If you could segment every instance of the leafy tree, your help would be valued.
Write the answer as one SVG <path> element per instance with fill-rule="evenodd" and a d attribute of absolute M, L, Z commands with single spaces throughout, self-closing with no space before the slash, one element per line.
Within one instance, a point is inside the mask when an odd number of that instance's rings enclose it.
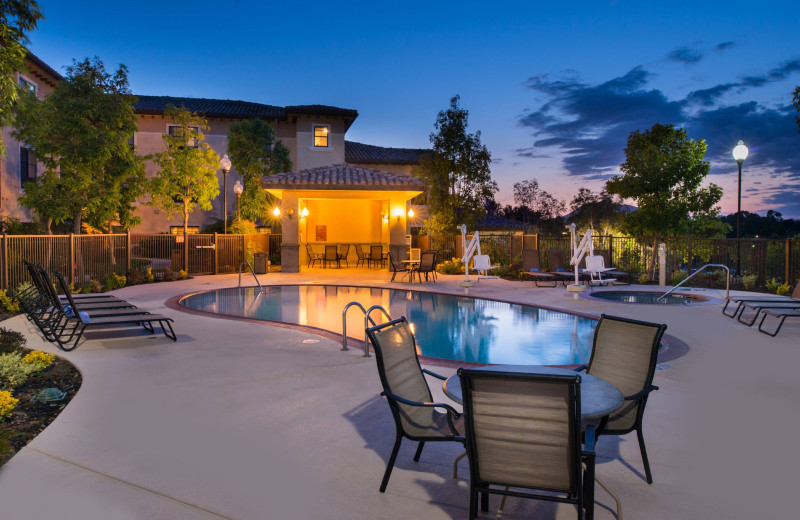
<path fill-rule="evenodd" d="M 579 229 L 592 228 L 604 234 L 609 234 L 619 227 L 621 219 L 620 209 L 622 204 L 619 197 L 615 197 L 604 190 L 597 194 L 593 193 L 589 188 L 581 187 L 571 202 L 570 206 L 572 213 L 568 219 L 569 223 L 575 223 Z"/>
<path fill-rule="evenodd" d="M 426 182 L 427 190 L 427 200 L 432 216 L 426 223 L 426 229 L 432 233 L 454 233 L 460 223 L 466 224 L 468 229 L 473 229 L 484 217 L 484 200 L 498 190 L 496 183 L 491 178 L 490 166 L 491 154 L 480 140 L 480 131 L 473 134 L 467 134 L 468 118 L 468 111 L 459 106 L 460 96 L 454 96 L 450 102 L 450 108 L 445 111 L 440 111 L 434 126 L 436 131 L 430 134 L 430 140 L 433 145 L 432 157 L 422 160 L 420 175 Z"/>
<path fill-rule="evenodd" d="M 0 0 L 0 126 L 5 126 L 8 122 L 14 104 L 18 98 L 20 88 L 15 79 L 15 73 L 25 68 L 24 58 L 27 54 L 24 44 L 28 41 L 27 34 L 35 29 L 39 20 L 43 18 L 37 2 L 30 0 Z M 5 154 L 5 145 L 0 134 L 0 155 Z"/>
<path fill-rule="evenodd" d="M 182 107 L 168 106 L 165 115 L 172 118 L 177 127 L 175 132 L 162 136 L 166 146 L 165 151 L 154 154 L 153 159 L 159 169 L 155 177 L 149 180 L 148 191 L 152 199 L 149 204 L 158 207 L 170 217 L 179 213 L 183 215 L 184 235 L 188 233 L 188 219 L 191 212 L 197 207 L 204 210 L 211 210 L 213 201 L 219 194 L 219 183 L 216 175 L 219 157 L 206 142 L 202 131 L 209 129 L 206 120 Z"/>
<path fill-rule="evenodd" d="M 800 86 L 795 88 L 793 95 L 793 105 L 798 112 L 800 112 Z M 796 116 L 796 120 L 798 127 L 798 133 L 800 133 L 800 116 Z"/>
<path fill-rule="evenodd" d="M 127 75 L 127 68 L 123 65 L 112 75 L 107 73 L 101 60 L 96 57 L 92 60 L 87 58 L 68 67 L 65 80 L 57 84 L 53 92 L 44 101 L 30 95 L 20 98 L 16 112 L 16 128 L 13 135 L 25 143 L 45 166 L 45 172 L 34 184 L 25 185 L 26 194 L 20 197 L 20 203 L 33 210 L 48 228 L 50 222 L 58 224 L 71 219 L 74 233 L 80 233 L 83 220 L 99 229 L 114 219 L 130 227 L 138 220 L 132 216 L 132 204 L 141 193 L 144 177 L 144 160 L 138 157 L 129 143 L 137 127 Z"/>
<path fill-rule="evenodd" d="M 660 235 L 684 235 L 690 231 L 693 218 L 715 218 L 720 210 L 716 205 L 722 197 L 722 190 L 718 185 L 711 183 L 705 188 L 700 185 L 709 172 L 709 163 L 704 160 L 706 149 L 706 141 L 689 139 L 685 130 L 669 125 L 656 124 L 649 130 L 631 132 L 625 150 L 626 160 L 620 167 L 623 175 L 613 177 L 606 184 L 607 192 L 626 198 L 633 198 L 639 209 L 625 215 L 622 224 L 624 232 L 634 235 L 655 235 L 650 272 L 654 269 L 655 252 Z"/>
<path fill-rule="evenodd" d="M 275 173 L 291 171 L 292 163 L 289 157 L 290 151 L 282 142 L 276 139 L 274 129 L 259 119 L 254 119 L 231 124 L 229 132 L 228 151 L 232 165 L 243 177 L 244 190 L 239 199 L 241 218 L 247 220 L 265 219 L 269 217 L 275 199 L 259 186 L 261 177 Z"/>

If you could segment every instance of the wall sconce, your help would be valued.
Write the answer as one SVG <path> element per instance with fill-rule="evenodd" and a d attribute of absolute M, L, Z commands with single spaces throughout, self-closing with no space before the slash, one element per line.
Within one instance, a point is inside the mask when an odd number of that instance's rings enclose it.
<path fill-rule="evenodd" d="M 291 220 L 294 213 L 294 211 L 292 207 L 289 207 L 286 212 L 288 216 L 289 220 L 290 218 Z"/>
<path fill-rule="evenodd" d="M 388 223 L 389 219 L 389 217 L 388 213 L 384 210 L 382 210 L 381 213 L 381 217 L 384 223 Z"/>
<path fill-rule="evenodd" d="M 414 213 L 413 209 L 410 208 L 408 211 L 408 216 L 409 218 L 413 218 L 414 217 Z"/>
<path fill-rule="evenodd" d="M 280 217 L 281 212 L 279 207 L 276 206 L 272 212 L 275 217 Z"/>
<path fill-rule="evenodd" d="M 403 212 L 401 208 L 397 208 L 396 210 L 395 208 L 394 215 L 396 216 L 397 222 L 398 223 L 400 223 L 401 216 L 403 215 Z"/>
<path fill-rule="evenodd" d="M 307 207 L 304 207 L 301 211 L 301 218 L 304 218 L 308 216 L 309 214 Z"/>

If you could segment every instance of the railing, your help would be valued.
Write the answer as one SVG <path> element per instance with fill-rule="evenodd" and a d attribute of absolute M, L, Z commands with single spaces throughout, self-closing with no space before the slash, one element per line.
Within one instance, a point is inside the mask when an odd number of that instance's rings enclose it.
<path fill-rule="evenodd" d="M 730 281 L 730 269 L 726 265 L 720 264 L 706 264 L 666 292 L 656 300 L 660 300 L 667 296 L 673 292 L 679 287 L 683 285 L 696 275 L 708 267 L 719 267 L 725 269 L 727 274 L 726 279 L 726 301 L 729 297 Z"/>
<path fill-rule="evenodd" d="M 380 310 L 387 319 L 391 320 L 391 318 L 387 311 L 380 305 L 374 305 L 368 309 L 365 309 L 358 301 L 354 301 L 347 304 L 344 308 L 342 315 L 343 330 L 342 335 L 342 346 L 341 350 L 345 351 L 349 350 L 347 343 L 347 327 L 346 318 L 347 312 L 350 307 L 355 306 L 362 310 L 365 316 L 364 324 L 365 334 L 363 351 L 364 349 L 364 357 L 370 357 L 369 350 L 369 340 L 366 331 L 370 324 L 373 326 L 377 324 L 371 317 L 371 313 L 375 310 Z"/>
<path fill-rule="evenodd" d="M 242 267 L 246 265 L 252 274 L 255 281 L 259 289 L 259 293 L 263 292 L 263 288 L 260 283 L 250 263 L 246 261 L 240 263 L 239 267 L 238 278 L 238 287 L 241 287 L 241 281 Z"/>

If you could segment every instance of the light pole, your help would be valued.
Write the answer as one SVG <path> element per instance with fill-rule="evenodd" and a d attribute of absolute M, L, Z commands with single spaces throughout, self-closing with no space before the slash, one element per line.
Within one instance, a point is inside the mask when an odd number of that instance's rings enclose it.
<path fill-rule="evenodd" d="M 737 211 L 736 228 L 737 250 L 737 272 L 740 277 L 741 275 L 741 255 L 740 232 L 741 200 L 741 187 L 742 165 L 744 161 L 747 158 L 749 151 L 748 149 L 740 139 L 737 145 L 732 152 L 734 158 L 738 165 L 738 200 Z"/>
<path fill-rule="evenodd" d="M 240 197 L 243 192 L 244 187 L 242 183 L 238 179 L 233 189 L 236 195 L 237 199 L 237 221 L 240 221 Z"/>
<path fill-rule="evenodd" d="M 224 182 L 223 183 L 223 213 L 224 229 L 224 233 L 227 234 L 227 175 L 231 167 L 231 162 L 227 154 L 224 154 L 220 161 L 220 168 L 222 169 Z"/>

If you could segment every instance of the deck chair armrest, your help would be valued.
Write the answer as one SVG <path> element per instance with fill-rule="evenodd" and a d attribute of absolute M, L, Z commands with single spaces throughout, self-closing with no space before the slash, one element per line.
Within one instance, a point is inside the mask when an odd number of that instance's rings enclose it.
<path fill-rule="evenodd" d="M 441 380 L 445 380 L 448 378 L 446 377 L 431 371 L 427 369 L 422 369 L 422 372 L 429 375 Z"/>
<path fill-rule="evenodd" d="M 412 401 L 388 392 L 382 392 L 381 395 L 398 402 L 411 406 L 442 408 L 448 411 L 448 416 L 453 415 L 455 419 L 460 417 L 460 413 L 456 411 L 453 407 L 445 403 L 423 402 Z"/>
<path fill-rule="evenodd" d="M 651 392 L 660 389 L 654 385 L 650 385 L 638 393 L 629 396 L 625 396 L 623 399 L 627 401 L 640 400 L 645 397 Z"/>
<path fill-rule="evenodd" d="M 588 365 L 584 364 L 579 366 L 574 369 L 575 372 L 581 372 L 585 371 L 588 367 Z"/>

